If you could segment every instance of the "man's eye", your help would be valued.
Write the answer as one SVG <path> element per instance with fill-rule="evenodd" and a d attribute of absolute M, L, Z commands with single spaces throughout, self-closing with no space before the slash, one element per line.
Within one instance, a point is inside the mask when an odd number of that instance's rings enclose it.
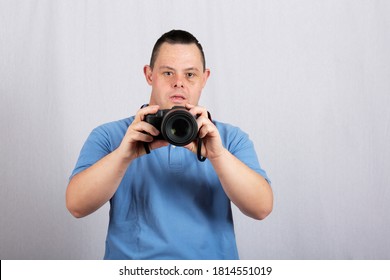
<path fill-rule="evenodd" d="M 163 73 L 165 76 L 172 76 L 173 74 L 174 73 L 168 71 Z"/>
<path fill-rule="evenodd" d="M 187 77 L 191 78 L 195 76 L 195 74 L 193 73 L 187 73 Z"/>

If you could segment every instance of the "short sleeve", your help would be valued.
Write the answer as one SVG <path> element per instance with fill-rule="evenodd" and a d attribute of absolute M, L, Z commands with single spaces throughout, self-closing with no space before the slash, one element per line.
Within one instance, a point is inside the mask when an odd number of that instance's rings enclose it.
<path fill-rule="evenodd" d="M 108 134 L 102 127 L 98 127 L 93 130 L 88 137 L 82 148 L 78 159 L 75 167 L 72 173 L 70 178 L 91 166 L 102 158 L 111 153 L 110 144 Z"/>
<path fill-rule="evenodd" d="M 229 151 L 231 153 L 253 170 L 263 176 L 270 184 L 270 180 L 265 170 L 261 166 L 256 153 L 253 143 L 249 138 L 248 134 L 244 132 L 239 128 L 228 124 L 216 123 L 217 127 L 221 135 L 222 140 L 224 145 Z"/>

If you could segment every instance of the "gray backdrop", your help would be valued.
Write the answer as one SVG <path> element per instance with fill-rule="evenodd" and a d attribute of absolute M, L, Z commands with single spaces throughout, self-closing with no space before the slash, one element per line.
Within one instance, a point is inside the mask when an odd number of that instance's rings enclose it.
<path fill-rule="evenodd" d="M 133 115 L 141 105 L 149 100 L 150 89 L 143 77 L 142 67 L 148 63 L 153 44 L 161 34 L 174 28 L 187 30 L 195 34 L 204 46 L 207 61 L 212 73 L 201 100 L 216 119 L 237 125 L 250 134 L 262 164 L 270 175 L 275 196 L 274 211 L 265 221 L 254 221 L 234 209 L 239 251 L 242 259 L 390 259 L 390 217 L 389 213 L 390 183 L 390 2 L 354 0 L 300 1 L 173 1 L 8 1 L 0 0 L 0 200 L 0 259 L 100 259 L 103 255 L 108 216 L 108 205 L 88 217 L 76 220 L 65 209 L 65 191 L 68 179 L 83 143 L 92 129 L 99 124 Z"/>

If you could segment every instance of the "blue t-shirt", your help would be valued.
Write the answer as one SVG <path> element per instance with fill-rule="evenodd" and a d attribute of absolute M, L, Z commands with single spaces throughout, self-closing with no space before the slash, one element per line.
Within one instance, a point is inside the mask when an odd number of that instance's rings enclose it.
<path fill-rule="evenodd" d="M 211 163 L 207 160 L 203 162 L 198 161 L 197 156 L 184 148 L 170 145 L 152 151 L 148 154 L 135 159 L 129 166 L 116 192 L 110 201 L 110 218 L 106 242 L 105 259 L 238 259 L 230 201 L 224 191 Z M 120 144 L 129 126 L 133 122 L 134 117 L 102 125 L 93 130 L 82 149 L 72 176 L 89 167 L 102 158 L 116 149 Z M 219 131 L 225 148 L 251 168 L 260 174 L 268 180 L 266 173 L 261 169 L 252 143 L 246 134 L 239 129 L 230 125 L 214 121 Z"/>

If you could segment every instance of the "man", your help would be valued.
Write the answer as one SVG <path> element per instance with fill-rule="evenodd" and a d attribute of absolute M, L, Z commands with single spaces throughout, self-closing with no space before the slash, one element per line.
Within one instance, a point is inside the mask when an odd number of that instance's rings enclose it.
<path fill-rule="evenodd" d="M 76 217 L 83 217 L 92 213 L 110 200 L 110 220 L 106 243 L 105 259 L 238 259 L 230 202 L 234 203 L 244 214 L 256 219 L 264 219 L 273 209 L 273 196 L 266 173 L 260 168 L 253 146 L 247 135 L 237 128 L 230 125 L 210 120 L 206 109 L 198 105 L 199 98 L 210 74 L 210 70 L 206 68 L 202 47 L 195 37 L 186 31 L 172 30 L 164 35 L 156 42 L 149 65 L 144 67 L 145 79 L 152 89 L 149 105 L 139 110 L 134 117 L 103 125 L 93 130 L 83 147 L 68 186 L 66 196 L 67 208 Z M 158 110 L 169 109 L 174 106 L 185 106 L 191 114 L 197 117 L 196 121 L 199 128 L 198 135 L 202 140 L 201 156 L 208 158 L 203 162 L 196 160 L 197 140 L 183 147 L 176 147 L 163 140 L 154 139 L 161 132 L 145 120 L 145 115 L 156 114 Z"/>

